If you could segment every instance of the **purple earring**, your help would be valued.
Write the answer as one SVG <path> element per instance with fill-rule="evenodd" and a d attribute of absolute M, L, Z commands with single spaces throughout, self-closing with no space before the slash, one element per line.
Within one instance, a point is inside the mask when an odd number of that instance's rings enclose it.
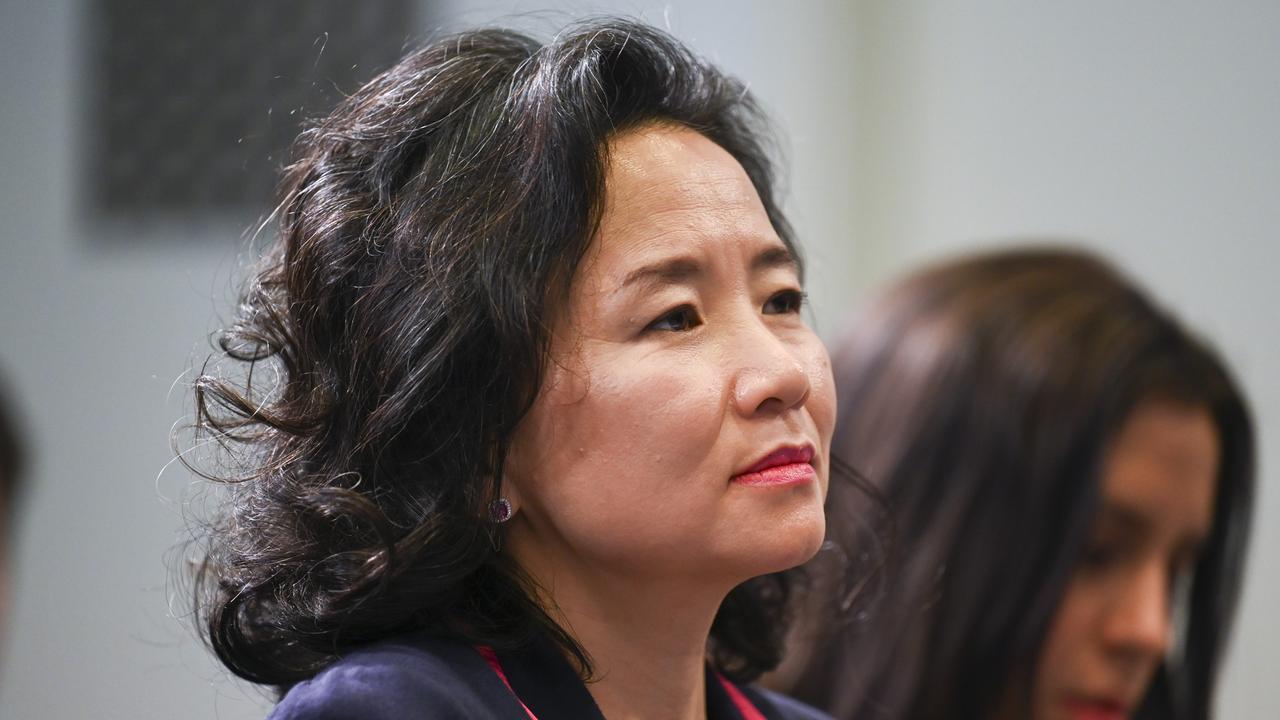
<path fill-rule="evenodd" d="M 500 497 L 492 502 L 489 507 L 489 517 L 491 521 L 497 524 L 501 524 L 506 522 L 512 517 L 513 513 L 512 505 L 508 499 Z"/>

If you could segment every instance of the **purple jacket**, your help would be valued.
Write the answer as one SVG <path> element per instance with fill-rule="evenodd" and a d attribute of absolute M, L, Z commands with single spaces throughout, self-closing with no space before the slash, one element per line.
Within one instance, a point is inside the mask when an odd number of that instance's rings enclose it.
<path fill-rule="evenodd" d="M 419 633 L 370 645 L 343 657 L 311 679 L 293 686 L 269 716 L 270 720 L 529 720 L 521 702 L 540 720 L 605 720 L 580 678 L 561 654 L 547 643 L 540 643 L 520 652 L 497 654 L 510 689 L 472 645 Z M 750 687 L 737 688 L 767 720 L 830 720 L 827 715 L 781 695 Z M 709 720 L 744 720 L 716 675 L 708 669 L 707 702 Z"/>

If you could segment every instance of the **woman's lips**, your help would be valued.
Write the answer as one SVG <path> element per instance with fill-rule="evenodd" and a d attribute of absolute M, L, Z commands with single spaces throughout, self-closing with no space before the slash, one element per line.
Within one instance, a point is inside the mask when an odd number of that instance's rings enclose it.
<path fill-rule="evenodd" d="M 1128 713 L 1124 704 L 1113 700 L 1076 698 L 1071 698 L 1064 702 L 1068 717 L 1072 720 L 1124 720 L 1128 719 Z"/>
<path fill-rule="evenodd" d="M 795 485 L 813 481 L 816 476 L 816 471 L 811 463 L 814 455 L 813 447 L 809 445 L 785 446 L 773 451 L 741 473 L 733 476 L 732 482 L 748 486 L 761 487 Z"/>

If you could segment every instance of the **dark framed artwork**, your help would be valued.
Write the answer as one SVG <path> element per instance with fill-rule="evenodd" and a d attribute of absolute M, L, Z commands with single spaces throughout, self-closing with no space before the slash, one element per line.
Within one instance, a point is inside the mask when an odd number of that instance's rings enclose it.
<path fill-rule="evenodd" d="M 421 26 L 417 3 L 406 0 L 199 0 L 190 3 L 167 0 L 92 0 L 84 30 L 82 193 L 81 208 L 91 221 L 162 221 L 222 217 L 250 221 L 273 203 L 275 181 L 304 118 L 325 114 L 337 101 L 400 57 Z"/>

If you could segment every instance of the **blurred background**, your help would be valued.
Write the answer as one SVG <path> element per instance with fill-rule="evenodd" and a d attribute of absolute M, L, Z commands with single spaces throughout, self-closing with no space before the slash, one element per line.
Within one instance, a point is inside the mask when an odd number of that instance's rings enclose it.
<path fill-rule="evenodd" d="M 210 335 L 229 314 L 237 282 L 254 254 L 252 236 L 268 208 L 273 177 L 301 117 L 318 114 L 414 44 L 437 33 L 496 21 L 548 35 L 573 19 L 599 11 L 631 15 L 668 29 L 750 85 L 776 119 L 790 163 L 788 204 L 809 256 L 815 323 L 830 340 L 862 296 L 920 260 L 1025 236 L 1064 238 L 1098 249 L 1132 273 L 1225 352 L 1253 401 L 1261 438 L 1260 494 L 1245 593 L 1218 705 L 1222 718 L 1280 718 L 1280 624 L 1273 618 L 1280 595 L 1280 493 L 1274 477 L 1280 436 L 1280 304 L 1273 295 L 1280 263 L 1280 5 L 1269 0 L 1063 3 L 985 0 L 962 2 L 544 2 L 224 0 L 180 4 L 158 0 L 0 0 L 0 366 L 33 445 L 34 463 L 15 529 L 14 594 L 0 665 L 0 718 L 261 718 L 270 704 L 263 692 L 229 680 L 190 632 L 188 600 L 169 574 L 183 559 L 184 515 L 199 486 L 172 458 L 170 430 L 189 416 L 186 382 L 210 352 Z"/>

